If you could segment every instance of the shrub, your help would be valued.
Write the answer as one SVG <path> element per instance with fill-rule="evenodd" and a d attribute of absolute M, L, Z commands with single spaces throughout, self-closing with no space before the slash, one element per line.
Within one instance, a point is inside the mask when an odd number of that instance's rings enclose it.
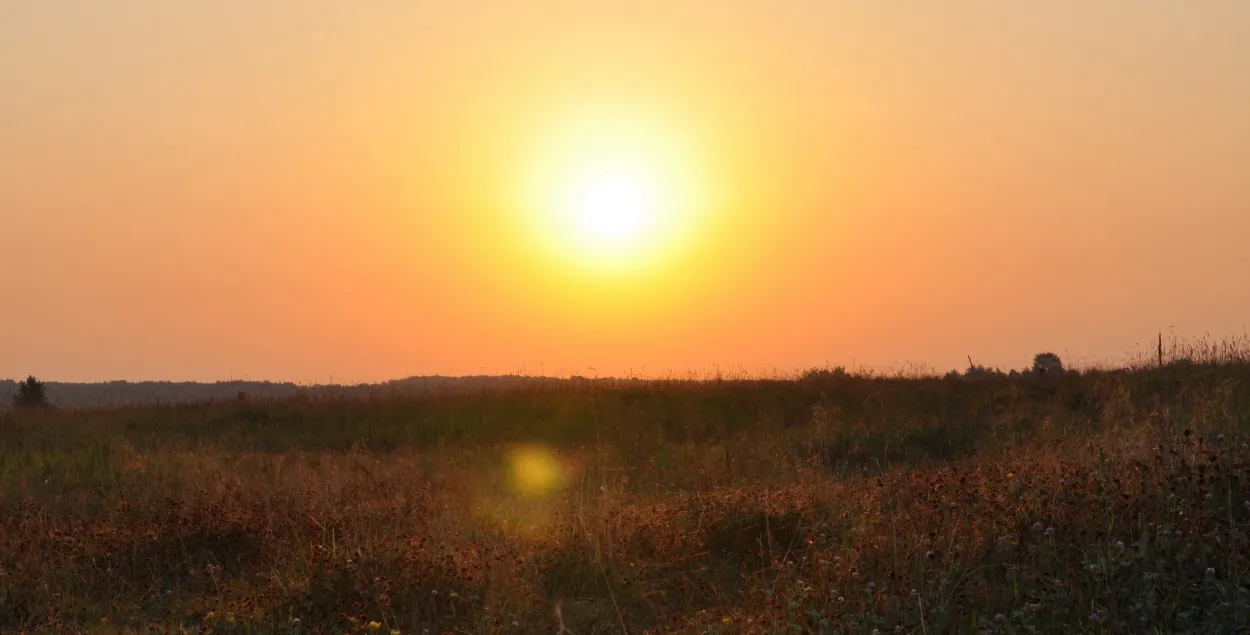
<path fill-rule="evenodd" d="M 46 407 L 48 404 L 46 394 L 46 388 L 45 384 L 33 376 L 29 376 L 25 381 L 19 384 L 18 391 L 13 400 L 13 406 L 20 408 Z"/>
<path fill-rule="evenodd" d="M 1055 375 L 1062 374 L 1064 370 L 1062 362 L 1059 356 L 1053 353 L 1046 352 L 1035 355 L 1033 362 L 1032 372 L 1039 375 Z"/>

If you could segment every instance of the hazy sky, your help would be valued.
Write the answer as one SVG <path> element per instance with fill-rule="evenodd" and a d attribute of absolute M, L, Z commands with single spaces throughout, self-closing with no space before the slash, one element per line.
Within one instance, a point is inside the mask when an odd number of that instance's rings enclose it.
<path fill-rule="evenodd" d="M 1076 361 L 1116 360 L 1163 330 L 1189 335 L 1240 335 L 1250 323 L 1250 3 L 1243 0 L 1055 2 L 731 2 L 724 0 L 633 2 L 458 2 L 299 0 L 5 0 L 0 12 L 0 378 L 36 374 L 56 380 L 245 378 L 306 381 L 363 381 L 432 373 L 661 374 L 708 370 L 785 371 L 828 363 L 888 367 L 917 362 L 943 370 L 977 362 L 1018 368 L 1043 349 Z M 623 147 L 635 169 L 654 172 L 664 196 L 689 193 L 679 221 L 642 247 L 606 255 L 539 221 L 529 190 L 550 189 Z"/>

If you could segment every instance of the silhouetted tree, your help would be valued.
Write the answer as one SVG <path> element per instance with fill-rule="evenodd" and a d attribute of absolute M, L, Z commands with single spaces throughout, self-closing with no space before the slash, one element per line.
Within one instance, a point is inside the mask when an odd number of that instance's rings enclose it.
<path fill-rule="evenodd" d="M 1055 375 L 1062 374 L 1064 370 L 1062 362 L 1059 356 L 1053 353 L 1046 352 L 1037 354 L 1034 358 L 1033 363 L 1032 370 L 1035 374 L 1042 375 Z"/>
<path fill-rule="evenodd" d="M 13 403 L 15 407 L 24 408 L 44 407 L 48 405 L 45 384 L 33 376 L 29 376 L 25 381 L 20 383 L 18 389 L 18 393 L 14 396 Z"/>

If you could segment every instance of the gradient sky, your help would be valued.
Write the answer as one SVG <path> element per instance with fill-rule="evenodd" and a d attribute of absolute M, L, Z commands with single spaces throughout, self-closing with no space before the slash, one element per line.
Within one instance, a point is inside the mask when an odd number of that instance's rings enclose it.
<path fill-rule="evenodd" d="M 355 382 L 434 373 L 659 374 L 709 371 L 784 372 L 828 363 L 888 369 L 916 363 L 943 370 L 977 362 L 1019 368 L 1044 349 L 1078 362 L 1119 360 L 1158 333 L 1240 335 L 1250 323 L 1250 4 L 1243 0 L 1056 2 L 738 2 L 703 0 L 642 2 L 223 0 L 215 2 L 8 0 L 0 12 L 0 378 L 34 373 L 51 380 L 254 379 Z M 576 125 L 633 131 L 680 154 L 691 185 L 704 193 L 700 215 L 645 268 L 614 274 L 580 264 L 536 239 L 518 197 L 525 175 Z"/>

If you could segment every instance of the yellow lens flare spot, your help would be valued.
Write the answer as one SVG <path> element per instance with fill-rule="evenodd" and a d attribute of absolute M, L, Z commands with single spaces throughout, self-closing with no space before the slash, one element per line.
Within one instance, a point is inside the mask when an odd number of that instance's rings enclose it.
<path fill-rule="evenodd" d="M 524 446 L 514 449 L 511 458 L 511 475 L 514 488 L 523 495 L 536 497 L 546 495 L 562 489 L 566 482 L 566 472 L 561 459 L 548 449 L 538 446 Z"/>

